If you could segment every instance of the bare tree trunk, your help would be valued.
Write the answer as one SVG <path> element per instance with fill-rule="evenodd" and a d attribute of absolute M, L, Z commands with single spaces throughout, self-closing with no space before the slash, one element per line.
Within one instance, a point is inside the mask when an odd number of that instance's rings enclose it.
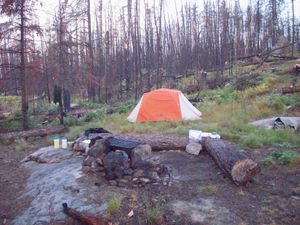
<path fill-rule="evenodd" d="M 25 67 L 25 49 L 26 45 L 25 40 L 25 23 L 24 8 L 25 0 L 21 0 L 21 9 L 20 14 L 21 12 L 20 30 L 21 34 L 20 43 L 20 56 L 21 60 L 20 65 L 20 70 L 22 90 L 22 105 L 23 123 L 23 129 L 25 130 L 29 128 L 28 125 L 28 95 L 26 74 Z"/>
<path fill-rule="evenodd" d="M 294 7 L 294 0 L 292 0 L 292 56 L 294 56 L 294 52 L 295 38 L 295 26 L 294 21 L 295 23 Z"/>

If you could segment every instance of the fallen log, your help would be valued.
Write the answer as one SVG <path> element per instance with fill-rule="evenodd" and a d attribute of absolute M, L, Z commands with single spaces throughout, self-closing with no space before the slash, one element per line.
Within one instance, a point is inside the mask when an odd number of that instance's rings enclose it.
<path fill-rule="evenodd" d="M 260 172 L 260 168 L 258 164 L 252 160 L 248 158 L 245 154 L 241 152 L 234 146 L 220 139 L 204 138 L 203 143 L 205 149 L 212 157 L 216 162 L 223 172 L 231 178 L 235 184 L 240 185 L 247 184 L 256 174 Z"/>
<path fill-rule="evenodd" d="M 282 90 L 282 94 L 287 94 L 296 93 L 300 92 L 300 86 L 296 86 L 294 87 L 290 88 L 292 87 L 284 88 Z"/>
<path fill-rule="evenodd" d="M 64 203 L 62 204 L 63 208 L 63 212 L 67 215 L 76 220 L 84 224 L 85 225 L 112 225 L 112 223 L 99 218 L 97 218 L 87 213 L 82 213 L 77 211 L 73 209 L 68 207 L 67 203 Z"/>
<path fill-rule="evenodd" d="M 174 150 L 185 150 L 186 146 L 188 143 L 188 138 L 186 137 L 168 135 L 148 134 L 129 134 L 125 135 L 119 135 L 115 137 L 119 138 L 126 139 L 143 143 L 148 144 L 151 146 L 153 151 Z"/>
<path fill-rule="evenodd" d="M 67 128 L 62 125 L 58 126 L 55 126 L 46 128 L 29 130 L 23 131 L 6 133 L 0 134 L 0 140 L 5 141 L 11 141 L 15 139 L 16 138 L 22 138 L 37 137 L 41 137 L 49 135 L 61 133 L 67 131 Z"/>

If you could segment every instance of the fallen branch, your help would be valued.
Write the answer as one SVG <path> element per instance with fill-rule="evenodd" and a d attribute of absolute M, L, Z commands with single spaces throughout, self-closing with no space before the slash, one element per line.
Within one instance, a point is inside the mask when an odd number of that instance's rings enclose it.
<path fill-rule="evenodd" d="M 86 225 L 112 225 L 112 223 L 99 218 L 97 218 L 87 213 L 82 213 L 77 211 L 73 209 L 68 207 L 67 203 L 64 203 L 62 204 L 63 208 L 63 212 L 67 215 L 76 220 L 77 220 Z"/>
<path fill-rule="evenodd" d="M 67 131 L 66 127 L 65 127 L 61 125 L 60 126 L 56 126 L 40 129 L 36 129 L 23 131 L 0 134 L 0 140 L 7 141 L 11 141 L 15 139 L 16 138 L 20 138 L 39 137 L 43 137 L 49 135 L 61 133 Z"/>
<path fill-rule="evenodd" d="M 296 86 L 294 87 L 290 88 L 292 87 L 284 88 L 282 90 L 282 94 L 287 94 L 296 93 L 300 92 L 300 86 Z"/>
<path fill-rule="evenodd" d="M 206 150 L 212 157 L 216 162 L 221 169 L 225 172 L 225 174 L 231 178 L 235 184 L 240 185 L 248 183 L 259 171 L 260 173 L 260 168 L 258 164 L 252 160 L 248 158 L 245 154 L 239 151 L 235 146 L 231 145 L 220 139 L 205 138 L 203 141 L 203 145 Z"/>

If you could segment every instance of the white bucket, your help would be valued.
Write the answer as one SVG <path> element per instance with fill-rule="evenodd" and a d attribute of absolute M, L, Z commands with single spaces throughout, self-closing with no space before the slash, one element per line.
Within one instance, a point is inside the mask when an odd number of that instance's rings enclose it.
<path fill-rule="evenodd" d="M 201 139 L 202 131 L 196 130 L 194 130 L 190 129 L 189 132 L 189 142 L 197 142 L 201 141 Z"/>
<path fill-rule="evenodd" d="M 67 138 L 66 137 L 62 137 L 61 139 L 62 147 L 63 149 L 67 149 L 68 145 L 67 147 Z"/>

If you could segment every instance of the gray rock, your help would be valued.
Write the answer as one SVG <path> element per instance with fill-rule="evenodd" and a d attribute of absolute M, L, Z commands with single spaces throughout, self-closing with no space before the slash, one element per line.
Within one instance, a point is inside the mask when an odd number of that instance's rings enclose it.
<path fill-rule="evenodd" d="M 96 161 L 99 165 L 103 166 L 103 161 L 102 157 L 98 157 L 97 159 L 96 157 Z"/>
<path fill-rule="evenodd" d="M 154 165 L 152 162 L 144 160 L 139 160 L 135 162 L 132 166 L 133 169 L 150 169 L 155 166 Z"/>
<path fill-rule="evenodd" d="M 129 159 L 127 154 L 123 151 L 118 151 L 116 152 L 110 152 L 106 155 L 105 156 L 103 160 L 104 168 L 105 166 L 106 177 L 108 180 L 112 180 L 118 178 L 122 178 L 125 174 L 125 170 L 126 172 L 129 168 L 130 170 L 129 163 Z"/>
<path fill-rule="evenodd" d="M 133 178 L 135 178 L 142 177 L 144 172 L 144 170 L 138 169 L 139 170 L 135 170 L 133 174 Z"/>
<path fill-rule="evenodd" d="M 90 156 L 87 156 L 85 160 L 84 160 L 82 165 L 85 166 L 91 166 L 93 162 L 94 160 L 95 162 L 95 158 Z"/>
<path fill-rule="evenodd" d="M 129 182 L 128 180 L 124 179 L 118 179 L 116 180 L 117 182 L 117 186 L 120 187 L 124 187 L 128 186 Z"/>
<path fill-rule="evenodd" d="M 96 161 L 93 161 L 91 164 L 91 171 L 96 172 L 102 172 L 106 169 L 104 167 L 99 165 Z"/>
<path fill-rule="evenodd" d="M 109 144 L 107 139 L 99 139 L 101 140 L 97 140 L 93 146 L 89 149 L 88 154 L 89 155 L 96 158 L 102 157 L 104 153 L 105 153 L 109 151 Z"/>
<path fill-rule="evenodd" d="M 139 145 L 135 148 L 132 150 L 131 155 L 131 165 L 134 166 L 134 164 L 138 161 L 143 160 L 147 160 L 151 158 L 152 154 L 152 150 L 151 146 L 147 144 L 142 144 L 144 145 Z"/>
<path fill-rule="evenodd" d="M 202 145 L 198 143 L 189 143 L 186 147 L 186 152 L 187 152 L 194 155 L 199 155 L 199 154 L 202 149 Z"/>

